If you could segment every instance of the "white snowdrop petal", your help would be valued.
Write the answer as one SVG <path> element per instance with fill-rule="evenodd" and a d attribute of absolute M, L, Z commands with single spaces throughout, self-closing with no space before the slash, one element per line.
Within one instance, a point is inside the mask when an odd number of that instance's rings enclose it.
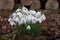
<path fill-rule="evenodd" d="M 9 18 L 8 21 L 10 22 L 12 19 L 13 18 Z"/>
<path fill-rule="evenodd" d="M 16 16 L 16 13 L 13 13 L 12 16 L 13 19 L 16 18 L 17 14 Z"/>
<path fill-rule="evenodd" d="M 46 18 L 44 14 L 39 18 L 43 21 L 47 19 Z"/>
<path fill-rule="evenodd" d="M 26 19 L 24 18 L 22 18 L 21 21 L 22 25 L 24 23 L 26 23 Z"/>
<path fill-rule="evenodd" d="M 11 18 L 9 18 L 8 21 L 9 22 L 13 21 L 13 19 Z"/>
<path fill-rule="evenodd" d="M 36 11 L 32 10 L 31 11 L 30 9 L 29 14 L 35 15 L 36 13 Z"/>
<path fill-rule="evenodd" d="M 23 17 L 22 13 L 18 12 L 17 11 L 17 15 L 20 19 L 21 18 Z"/>
<path fill-rule="evenodd" d="M 30 22 L 32 18 L 32 15 L 30 15 L 26 17 L 27 22 Z"/>
<path fill-rule="evenodd" d="M 26 15 L 25 20 L 26 18 L 26 22 L 28 22 L 28 17 Z"/>
<path fill-rule="evenodd" d="M 22 10 L 23 13 L 28 14 L 28 9 L 25 7 L 23 7 Z"/>
<path fill-rule="evenodd" d="M 37 22 L 37 18 L 33 17 L 32 17 L 31 21 L 33 22 L 31 23 L 36 23 Z"/>
<path fill-rule="evenodd" d="M 12 16 L 16 16 L 16 13 L 13 13 Z"/>
<path fill-rule="evenodd" d="M 17 12 L 21 11 L 22 10 L 18 8 L 16 11 Z"/>
<path fill-rule="evenodd" d="M 18 17 L 14 19 L 14 22 L 17 22 L 15 23 L 19 22 L 19 18 Z"/>
<path fill-rule="evenodd" d="M 22 24 L 20 19 L 18 23 L 20 26 Z"/>
<path fill-rule="evenodd" d="M 21 12 L 17 12 L 16 15 L 18 15 L 23 14 Z"/>
<path fill-rule="evenodd" d="M 40 14 L 42 13 L 38 12 L 34 15 L 38 18 L 42 15 Z"/>
<path fill-rule="evenodd" d="M 40 19 L 38 19 L 39 23 L 42 23 L 42 20 Z"/>
<path fill-rule="evenodd" d="M 11 26 L 16 25 L 14 22 L 10 22 L 10 24 Z"/>
<path fill-rule="evenodd" d="M 26 30 L 31 30 L 31 28 L 29 24 L 26 28 Z"/>
<path fill-rule="evenodd" d="M 13 16 L 12 19 L 15 19 L 16 17 L 17 16 Z"/>
<path fill-rule="evenodd" d="M 41 17 L 41 12 L 38 11 L 37 14 L 39 14 Z"/>

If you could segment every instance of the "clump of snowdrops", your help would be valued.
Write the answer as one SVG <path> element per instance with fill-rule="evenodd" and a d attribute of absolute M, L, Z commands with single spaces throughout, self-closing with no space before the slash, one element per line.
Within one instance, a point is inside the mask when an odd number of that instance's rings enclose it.
<path fill-rule="evenodd" d="M 43 21 L 47 20 L 46 19 L 45 15 L 40 12 L 42 11 L 37 11 L 37 12 L 34 10 L 29 10 L 25 7 L 22 7 L 22 9 L 18 8 L 11 16 L 12 17 L 9 17 L 8 21 L 12 27 L 14 24 L 16 27 L 16 31 L 19 33 L 24 33 L 28 34 L 32 36 L 35 36 L 39 34 L 40 32 L 42 20 Z"/>

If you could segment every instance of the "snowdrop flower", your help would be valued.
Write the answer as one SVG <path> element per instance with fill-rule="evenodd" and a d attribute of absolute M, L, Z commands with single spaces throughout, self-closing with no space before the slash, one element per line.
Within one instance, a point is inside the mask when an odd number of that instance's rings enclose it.
<path fill-rule="evenodd" d="M 18 12 L 22 10 L 19 8 L 15 11 Z"/>
<path fill-rule="evenodd" d="M 17 16 L 14 20 L 13 18 L 14 22 L 18 23 L 19 22 L 19 18 Z"/>
<path fill-rule="evenodd" d="M 39 18 L 43 21 L 47 19 L 46 18 L 44 14 Z"/>
<path fill-rule="evenodd" d="M 12 21 L 12 18 L 10 18 L 9 17 L 8 22 Z"/>
<path fill-rule="evenodd" d="M 42 23 L 42 20 L 40 19 L 37 20 L 39 21 L 37 22 Z"/>
<path fill-rule="evenodd" d="M 36 23 L 37 22 L 37 18 L 33 17 L 31 19 L 32 23 Z"/>
<path fill-rule="evenodd" d="M 23 13 L 28 14 L 28 9 L 25 7 L 23 7 L 22 10 Z"/>
<path fill-rule="evenodd" d="M 21 19 L 21 24 L 25 24 L 26 23 L 26 19 L 24 18 Z"/>
<path fill-rule="evenodd" d="M 8 21 L 11 25 L 15 25 L 13 24 L 18 23 L 19 25 L 28 23 L 33 22 L 31 23 L 36 23 L 38 20 L 39 23 L 43 23 L 41 22 L 47 19 L 46 18 L 44 14 L 40 14 L 42 13 L 38 11 L 37 13 L 35 10 L 29 10 L 28 12 L 28 9 L 24 7 L 21 9 L 17 9 L 15 14 L 14 12 L 12 15 L 13 16 L 9 18 Z"/>
<path fill-rule="evenodd" d="M 20 19 L 18 23 L 20 26 L 22 23 Z"/>
<path fill-rule="evenodd" d="M 10 22 L 10 24 L 11 26 L 16 25 L 14 22 Z"/>
<path fill-rule="evenodd" d="M 21 12 L 17 12 L 17 14 L 16 15 L 20 18 L 24 17 L 23 16 Z"/>
<path fill-rule="evenodd" d="M 28 18 L 29 19 L 27 16 L 25 18 L 27 22 L 29 22 Z"/>
<path fill-rule="evenodd" d="M 31 22 L 32 17 L 31 19 L 32 15 L 30 15 L 26 17 L 26 21 L 29 22 Z"/>
<path fill-rule="evenodd" d="M 13 19 L 16 18 L 16 13 L 13 13 L 12 16 Z"/>
<path fill-rule="evenodd" d="M 41 16 L 41 12 L 38 12 L 34 15 L 38 18 Z"/>
<path fill-rule="evenodd" d="M 16 13 L 13 13 L 12 16 L 16 16 Z"/>
<path fill-rule="evenodd" d="M 26 30 L 30 30 L 31 28 L 29 24 L 26 28 Z"/>
<path fill-rule="evenodd" d="M 17 12 L 16 15 L 18 15 L 23 14 L 21 12 Z"/>
<path fill-rule="evenodd" d="M 32 10 L 31 11 L 30 9 L 29 14 L 35 15 L 36 13 L 36 11 Z"/>
<path fill-rule="evenodd" d="M 9 17 L 8 22 L 13 22 L 13 20 L 14 19 L 10 18 Z"/>
<path fill-rule="evenodd" d="M 9 18 L 8 21 L 12 27 L 14 25 L 16 24 L 14 23 L 12 18 Z"/>

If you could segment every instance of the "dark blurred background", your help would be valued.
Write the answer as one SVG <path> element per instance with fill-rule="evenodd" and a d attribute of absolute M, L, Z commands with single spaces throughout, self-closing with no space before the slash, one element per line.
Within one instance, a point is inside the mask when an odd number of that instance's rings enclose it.
<path fill-rule="evenodd" d="M 45 5 L 48 0 L 40 0 L 41 4 L 41 8 L 39 8 L 44 10 L 45 9 Z M 21 2 L 21 0 L 14 0 L 15 2 L 15 4 L 20 4 Z M 60 0 L 56 0 L 59 2 L 59 9 L 60 7 Z M 28 8 L 29 8 L 29 6 L 25 6 Z"/>

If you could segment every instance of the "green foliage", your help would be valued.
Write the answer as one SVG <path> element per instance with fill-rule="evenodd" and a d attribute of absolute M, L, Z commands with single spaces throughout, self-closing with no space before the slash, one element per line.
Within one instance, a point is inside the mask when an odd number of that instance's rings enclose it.
<path fill-rule="evenodd" d="M 27 24 L 23 24 L 19 26 L 17 23 L 16 28 L 16 30 L 18 34 L 24 33 L 31 36 L 35 37 L 39 35 L 40 33 L 41 28 L 41 24 L 37 22 L 37 23 L 34 24 L 30 23 Z M 31 26 L 31 30 L 26 30 L 27 25 L 30 25 Z"/>
<path fill-rule="evenodd" d="M 37 23 L 35 24 L 30 24 L 31 28 L 31 30 L 26 30 L 26 34 L 27 34 L 34 37 L 38 36 L 40 33 L 41 28 L 41 24 Z"/>

